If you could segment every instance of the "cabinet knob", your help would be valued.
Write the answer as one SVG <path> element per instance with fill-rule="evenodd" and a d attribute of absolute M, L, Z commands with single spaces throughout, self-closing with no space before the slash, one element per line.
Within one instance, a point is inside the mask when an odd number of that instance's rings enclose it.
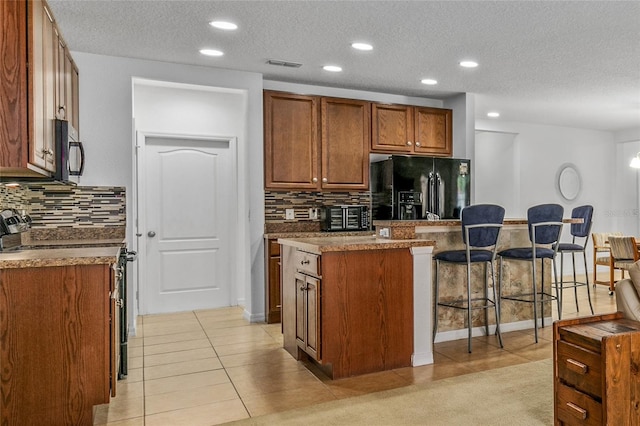
<path fill-rule="evenodd" d="M 420 142 L 416 142 L 415 145 L 416 147 L 420 147 L 421 146 Z"/>
<path fill-rule="evenodd" d="M 411 141 L 407 141 L 406 145 L 408 146 L 412 146 L 412 142 Z"/>
<path fill-rule="evenodd" d="M 326 177 L 322 179 L 323 184 L 324 183 L 327 183 L 328 181 L 328 180 Z"/>
<path fill-rule="evenodd" d="M 315 176 L 312 180 L 313 183 L 317 183 L 318 181 L 318 180 Z"/>

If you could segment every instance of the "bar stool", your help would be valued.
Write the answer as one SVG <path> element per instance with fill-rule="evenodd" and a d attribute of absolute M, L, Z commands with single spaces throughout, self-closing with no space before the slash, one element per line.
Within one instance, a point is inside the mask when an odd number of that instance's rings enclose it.
<path fill-rule="evenodd" d="M 503 222 L 505 211 L 501 206 L 485 204 L 478 204 L 464 208 L 461 215 L 462 231 L 462 238 L 465 245 L 465 250 L 453 250 L 440 252 L 435 255 L 436 269 L 434 324 L 433 338 L 435 341 L 438 325 L 438 307 L 442 306 L 466 311 L 466 319 L 468 327 L 468 352 L 472 353 L 472 309 L 483 309 L 485 314 L 485 322 L 486 334 L 489 334 L 488 310 L 493 308 L 496 316 L 496 333 L 501 347 L 503 347 L 499 326 L 499 307 L 495 281 L 494 263 L 496 256 L 496 248 Z M 466 298 L 458 299 L 451 301 L 439 301 L 439 267 L 441 262 L 462 265 L 466 265 Z M 472 297 L 471 282 L 471 266 L 475 263 L 484 263 L 484 291 L 482 297 Z M 493 290 L 493 299 L 488 297 L 487 263 L 490 265 Z"/>
<path fill-rule="evenodd" d="M 576 309 L 579 312 L 577 292 L 577 287 L 586 286 L 589 304 L 592 316 L 594 312 L 590 295 L 590 290 L 588 276 L 586 254 L 586 248 L 589 238 L 592 225 L 593 208 L 590 204 L 573 208 L 571 217 L 575 219 L 583 219 L 583 223 L 575 224 L 571 224 L 572 243 L 559 243 L 557 246 L 557 252 L 560 256 L 561 266 L 560 265 L 559 302 L 560 309 L 562 306 L 563 290 L 573 288 L 574 290 Z M 563 264 L 564 254 L 571 254 L 573 269 L 573 281 L 564 281 L 563 277 Z M 581 253 L 583 257 L 585 270 L 585 282 L 578 282 L 576 278 L 575 253 Z M 584 238 L 582 244 L 578 244 L 576 240 Z M 561 312 L 559 312 L 559 318 L 561 318 Z"/>
<path fill-rule="evenodd" d="M 563 225 L 562 221 L 564 209 L 560 204 L 544 204 L 529 208 L 527 213 L 529 237 L 531 243 L 530 247 L 509 248 L 498 253 L 500 264 L 499 291 L 500 299 L 529 303 L 533 304 L 535 342 L 538 343 L 538 322 L 537 307 L 540 303 L 541 315 L 541 324 L 544 328 L 544 302 L 555 299 L 558 304 L 558 313 L 562 311 L 559 305 L 557 272 L 555 258 Z M 502 282 L 504 274 L 504 259 L 514 261 L 529 261 L 532 265 L 532 293 L 525 293 L 505 296 L 501 295 L 503 287 Z M 544 292 L 544 259 L 552 260 L 556 291 L 555 297 L 549 293 Z M 536 284 L 536 259 L 541 259 L 542 267 L 541 288 L 539 292 Z"/>

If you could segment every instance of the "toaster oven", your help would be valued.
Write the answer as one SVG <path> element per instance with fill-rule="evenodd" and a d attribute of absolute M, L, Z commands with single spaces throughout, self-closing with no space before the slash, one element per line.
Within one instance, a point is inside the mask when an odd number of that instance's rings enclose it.
<path fill-rule="evenodd" d="M 327 206 L 321 209 L 320 215 L 321 227 L 322 231 L 356 231 L 369 229 L 369 211 L 367 206 L 353 206 L 339 205 L 337 206 Z"/>

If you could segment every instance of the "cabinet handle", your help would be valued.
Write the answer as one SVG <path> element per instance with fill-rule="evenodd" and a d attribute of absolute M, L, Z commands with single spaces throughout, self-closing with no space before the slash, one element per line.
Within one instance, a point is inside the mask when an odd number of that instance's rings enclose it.
<path fill-rule="evenodd" d="M 313 183 L 317 183 L 318 181 L 318 180 L 315 176 L 312 180 Z"/>
<path fill-rule="evenodd" d="M 323 184 L 324 183 L 327 183 L 328 181 L 328 180 L 326 177 L 322 179 Z"/>
<path fill-rule="evenodd" d="M 420 147 L 421 146 L 420 142 L 416 142 L 415 145 L 416 147 Z"/>
<path fill-rule="evenodd" d="M 307 258 L 306 260 L 301 261 L 301 265 L 306 265 L 310 264 L 310 262 Z"/>
<path fill-rule="evenodd" d="M 307 287 L 303 286 L 301 286 L 300 289 L 300 291 L 306 291 L 307 289 Z"/>
<path fill-rule="evenodd" d="M 578 373 L 581 374 L 586 374 L 588 371 L 588 367 L 587 365 L 575 360 L 568 358 L 566 361 L 567 367 L 568 369 Z"/>
<path fill-rule="evenodd" d="M 58 107 L 58 113 L 61 117 L 66 118 L 66 107 L 63 105 L 62 105 Z"/>
<path fill-rule="evenodd" d="M 579 418 L 583 420 L 586 420 L 587 416 L 587 410 L 584 409 L 570 402 L 567 402 L 566 404 L 572 414 Z"/>
<path fill-rule="evenodd" d="M 412 142 L 411 141 L 407 141 L 406 145 L 408 146 L 412 146 Z"/>

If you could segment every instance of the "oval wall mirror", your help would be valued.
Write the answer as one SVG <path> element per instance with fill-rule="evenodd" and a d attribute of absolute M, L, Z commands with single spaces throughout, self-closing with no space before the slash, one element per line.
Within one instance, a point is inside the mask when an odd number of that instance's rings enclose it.
<path fill-rule="evenodd" d="M 558 191 L 563 198 L 569 201 L 575 200 L 578 196 L 581 190 L 581 176 L 576 166 L 570 163 L 564 163 L 558 170 L 556 182 Z"/>

